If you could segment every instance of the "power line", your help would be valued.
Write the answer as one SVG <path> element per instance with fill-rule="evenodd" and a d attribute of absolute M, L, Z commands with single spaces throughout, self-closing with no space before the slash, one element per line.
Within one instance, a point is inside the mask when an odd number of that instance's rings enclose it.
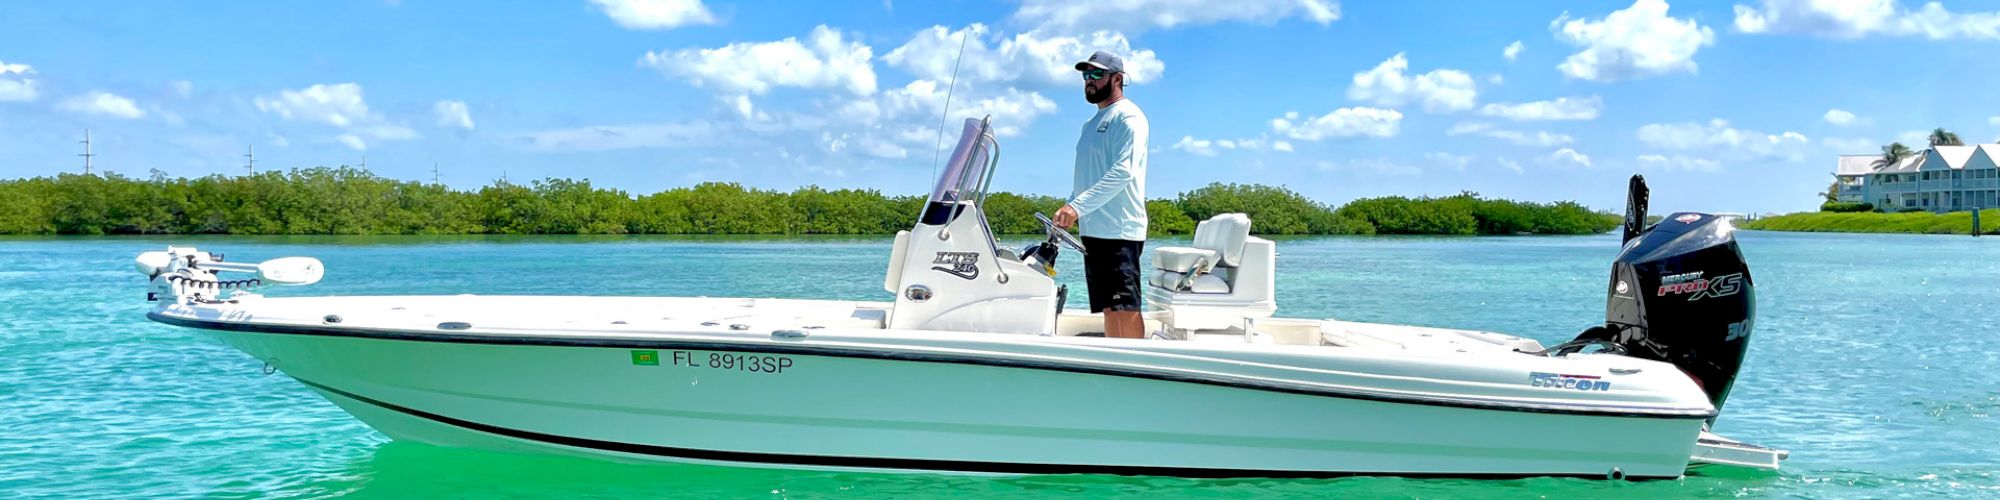
<path fill-rule="evenodd" d="M 92 159 L 95 155 L 92 151 L 90 133 L 86 128 L 84 140 L 78 142 L 84 145 L 85 151 L 78 155 L 85 159 L 83 175 L 92 175 Z"/>

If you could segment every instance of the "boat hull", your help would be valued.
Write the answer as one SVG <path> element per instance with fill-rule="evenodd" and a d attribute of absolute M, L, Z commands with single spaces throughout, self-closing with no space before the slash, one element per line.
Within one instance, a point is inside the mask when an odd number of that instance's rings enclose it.
<path fill-rule="evenodd" d="M 1277 477 L 1367 475 L 1482 477 L 1548 476 L 1670 478 L 1682 475 L 1703 423 L 1701 418 L 1572 414 L 1383 401 L 1077 370 L 829 353 L 818 355 L 702 344 L 592 347 L 578 343 L 498 343 L 220 330 L 211 333 L 305 384 L 392 438 L 449 446 L 597 455 L 611 458 L 806 468 L 1016 474 L 1095 473 L 1213 477 Z"/>

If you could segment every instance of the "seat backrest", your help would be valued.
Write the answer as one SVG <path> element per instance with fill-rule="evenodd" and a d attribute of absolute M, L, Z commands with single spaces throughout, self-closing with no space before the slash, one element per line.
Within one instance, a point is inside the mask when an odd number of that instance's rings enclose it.
<path fill-rule="evenodd" d="M 1194 236 L 1193 247 L 1217 252 L 1221 257 L 1220 265 L 1233 267 L 1240 264 L 1251 225 L 1251 221 L 1244 213 L 1229 213 L 1216 215 L 1198 224 Z"/>

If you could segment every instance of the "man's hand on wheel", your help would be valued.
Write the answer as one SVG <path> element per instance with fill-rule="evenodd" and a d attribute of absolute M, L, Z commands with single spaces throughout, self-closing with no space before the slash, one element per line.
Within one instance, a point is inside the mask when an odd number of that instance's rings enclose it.
<path fill-rule="evenodd" d="M 1079 216 L 1077 212 L 1072 206 L 1065 204 L 1055 214 L 1053 221 L 1059 228 L 1068 229 L 1074 226 Z"/>

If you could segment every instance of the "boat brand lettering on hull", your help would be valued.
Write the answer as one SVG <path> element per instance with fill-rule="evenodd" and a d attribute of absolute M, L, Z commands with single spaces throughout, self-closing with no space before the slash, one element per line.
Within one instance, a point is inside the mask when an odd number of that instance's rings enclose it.
<path fill-rule="evenodd" d="M 1689 294 L 1688 300 L 1693 301 L 1711 297 L 1723 297 L 1737 294 L 1742 289 L 1742 273 L 1735 273 L 1715 278 L 1701 278 L 1701 272 L 1679 274 L 1662 276 L 1661 284 L 1657 291 L 1657 296 L 1666 296 L 1670 294 Z"/>
<path fill-rule="evenodd" d="M 1610 382 L 1602 380 L 1600 376 L 1561 374 L 1544 372 L 1530 372 L 1531 387 L 1543 387 L 1559 389 L 1570 389 L 1582 391 L 1609 391 Z"/>
<path fill-rule="evenodd" d="M 775 355 L 745 354 L 741 353 L 671 350 L 669 366 L 693 368 L 776 374 L 781 374 L 795 365 L 794 360 L 787 356 Z"/>
<path fill-rule="evenodd" d="M 978 258 L 978 254 L 974 252 L 937 252 L 933 263 L 938 265 L 933 267 L 932 270 L 939 271 L 968 280 L 973 280 L 980 274 L 976 265 Z"/>

